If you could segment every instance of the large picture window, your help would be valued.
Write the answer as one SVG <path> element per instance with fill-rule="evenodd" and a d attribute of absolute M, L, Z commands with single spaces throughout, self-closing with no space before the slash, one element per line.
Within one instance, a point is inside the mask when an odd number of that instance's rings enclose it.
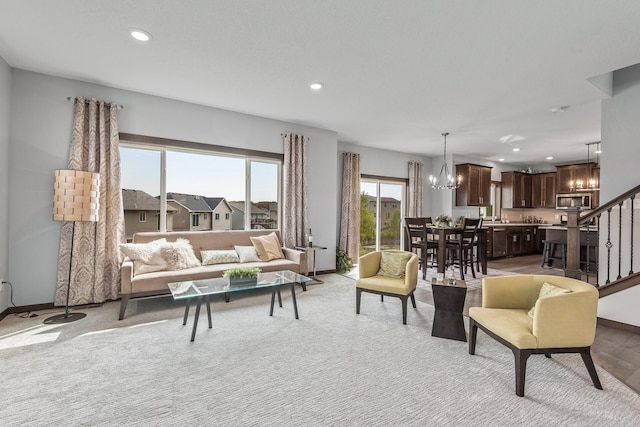
<path fill-rule="evenodd" d="M 164 143 L 156 145 L 145 140 L 154 138 L 142 137 L 144 142 L 129 141 L 121 135 L 120 153 L 121 159 L 121 182 L 125 215 L 125 231 L 128 241 L 132 239 L 133 234 L 140 231 L 177 231 L 251 229 L 279 229 L 280 219 L 281 155 L 269 153 L 263 158 L 251 152 L 244 154 L 230 148 L 228 153 L 223 147 L 189 143 L 178 143 L 174 146 Z M 140 223 L 138 214 L 141 210 L 156 220 Z M 249 200 L 248 207 L 244 200 Z"/>

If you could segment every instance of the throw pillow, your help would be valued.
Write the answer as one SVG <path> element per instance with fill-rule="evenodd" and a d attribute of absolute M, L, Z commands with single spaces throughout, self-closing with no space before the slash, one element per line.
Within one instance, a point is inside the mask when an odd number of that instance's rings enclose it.
<path fill-rule="evenodd" d="M 235 249 L 238 254 L 241 263 L 255 262 L 259 262 L 261 261 L 258 255 L 254 246 L 235 246 Z"/>
<path fill-rule="evenodd" d="M 539 293 L 538 299 L 555 296 L 566 293 L 570 293 L 571 290 L 559 287 L 545 282 L 542 286 Z M 534 318 L 535 312 L 535 302 L 534 305 L 528 312 L 529 317 Z"/>
<path fill-rule="evenodd" d="M 187 239 L 178 238 L 175 242 L 171 242 L 167 243 L 161 247 L 161 252 L 162 256 L 166 262 L 168 270 L 180 270 L 195 267 L 201 265 L 200 261 L 197 258 L 190 243 Z"/>
<path fill-rule="evenodd" d="M 268 235 L 255 237 L 249 237 L 261 261 L 266 262 L 276 259 L 280 259 L 284 258 L 280 242 L 276 233 L 274 231 Z"/>
<path fill-rule="evenodd" d="M 162 258 L 160 250 L 163 244 L 166 244 L 166 238 L 162 238 L 148 243 L 134 243 L 120 244 L 120 248 L 123 253 L 133 261 L 133 265 L 134 275 L 152 272 L 165 270 L 167 267 L 166 261 Z"/>
<path fill-rule="evenodd" d="M 376 275 L 401 279 L 405 278 L 406 265 L 413 255 L 407 252 L 396 252 L 382 251 L 381 255 L 380 268 Z"/>
<path fill-rule="evenodd" d="M 202 265 L 209 265 L 229 263 L 236 263 L 241 262 L 237 252 L 234 250 L 202 250 L 201 253 L 202 261 Z"/>

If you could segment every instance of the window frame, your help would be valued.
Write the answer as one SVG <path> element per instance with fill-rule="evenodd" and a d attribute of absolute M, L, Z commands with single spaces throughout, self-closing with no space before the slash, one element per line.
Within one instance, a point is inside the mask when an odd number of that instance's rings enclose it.
<path fill-rule="evenodd" d="M 275 229 L 280 230 L 282 222 L 282 191 L 283 179 L 282 174 L 284 158 L 283 154 L 201 143 L 135 134 L 119 132 L 120 147 L 160 152 L 160 232 L 166 232 L 167 228 L 166 171 L 166 155 L 168 151 L 176 151 L 211 156 L 243 158 L 245 162 L 245 203 L 244 230 L 251 230 L 251 215 L 246 214 L 247 203 L 251 203 L 251 162 L 266 163 L 274 163 L 277 167 L 277 193 L 278 217 Z M 230 219 L 230 214 L 226 213 L 225 218 Z"/>
<path fill-rule="evenodd" d="M 139 211 L 138 214 L 138 222 L 145 223 L 146 223 L 146 211 Z"/>

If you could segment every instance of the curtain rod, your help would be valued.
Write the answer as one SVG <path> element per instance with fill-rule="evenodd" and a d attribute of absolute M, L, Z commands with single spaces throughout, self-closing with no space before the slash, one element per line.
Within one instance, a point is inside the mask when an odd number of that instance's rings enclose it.
<path fill-rule="evenodd" d="M 107 102 L 108 104 L 115 105 L 117 109 L 121 110 L 124 109 L 124 106 L 120 104 L 116 104 L 111 102 Z M 73 102 L 79 97 L 68 97 L 65 99 L 69 102 Z M 90 100 L 87 98 L 85 98 L 85 102 L 87 102 Z"/>

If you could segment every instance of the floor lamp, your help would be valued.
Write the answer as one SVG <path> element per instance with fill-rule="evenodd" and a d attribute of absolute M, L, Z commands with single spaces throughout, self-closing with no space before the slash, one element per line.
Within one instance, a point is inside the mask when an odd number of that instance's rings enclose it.
<path fill-rule="evenodd" d="M 56 170 L 54 184 L 54 201 L 53 220 L 58 221 L 68 221 L 72 222 L 71 244 L 69 262 L 69 275 L 68 279 L 65 310 L 64 314 L 56 315 L 45 319 L 43 323 L 48 324 L 56 324 L 72 322 L 85 317 L 86 313 L 69 313 L 69 297 L 73 263 L 73 253 L 75 226 L 76 222 L 97 222 L 98 218 L 100 174 L 91 172 L 71 170 Z"/>

